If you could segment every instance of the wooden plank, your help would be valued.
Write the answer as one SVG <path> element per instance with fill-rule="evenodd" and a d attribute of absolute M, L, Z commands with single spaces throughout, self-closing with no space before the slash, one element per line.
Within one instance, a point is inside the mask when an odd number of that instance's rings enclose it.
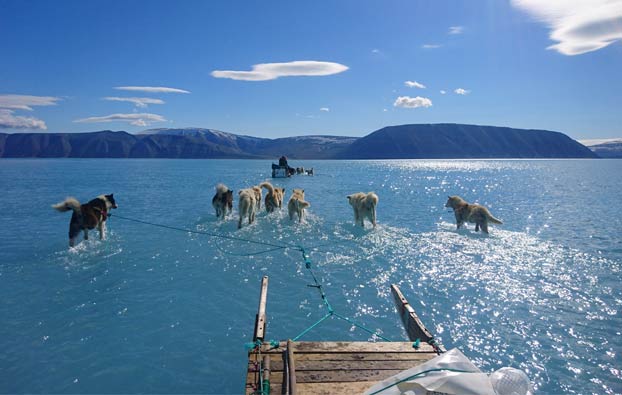
<path fill-rule="evenodd" d="M 323 395 L 346 394 L 361 394 L 377 383 L 374 380 L 369 382 L 360 382 L 338 383 L 298 383 L 299 395 Z"/>
<path fill-rule="evenodd" d="M 266 309 L 268 286 L 268 276 L 263 276 L 261 286 L 260 296 L 259 303 L 258 312 L 256 317 L 254 334 L 253 341 L 259 340 L 263 341 L 264 339 L 266 328 Z"/>
<path fill-rule="evenodd" d="M 271 365 L 271 361 L 270 356 L 266 355 L 263 358 L 263 375 L 264 387 L 261 389 L 265 392 L 270 389 L 270 381 Z"/>
<path fill-rule="evenodd" d="M 391 361 L 381 360 L 382 361 L 374 360 L 300 360 L 296 357 L 295 367 L 297 373 L 304 371 L 329 371 L 346 370 L 350 371 L 357 370 L 406 370 L 421 364 L 434 357 L 431 353 L 426 359 L 412 360 L 395 360 Z M 285 366 L 285 362 L 280 360 L 271 362 L 271 372 L 282 372 Z"/>
<path fill-rule="evenodd" d="M 335 371 L 296 371 L 296 377 L 297 385 L 304 383 L 314 383 L 323 382 L 327 383 L 344 382 L 373 381 L 380 381 L 404 371 L 402 370 L 365 370 L 347 371 L 343 370 Z M 283 372 L 272 371 L 271 375 L 275 381 L 284 380 Z M 248 379 L 252 379 L 250 376 Z"/>
<path fill-rule="evenodd" d="M 422 361 L 426 361 L 436 356 L 436 354 L 431 352 L 405 352 L 387 353 L 374 352 L 370 353 L 296 353 L 296 361 L 315 360 L 346 361 L 362 361 L 366 360 L 371 361 L 388 361 L 401 360 Z"/>
<path fill-rule="evenodd" d="M 433 347 L 426 343 L 421 343 L 420 348 L 415 350 L 412 346 L 412 342 L 348 342 L 344 341 L 336 342 L 316 342 L 302 341 L 296 343 L 296 353 L 315 352 L 331 352 L 331 353 L 346 352 L 434 352 Z M 268 344 L 263 344 L 261 347 L 261 353 L 281 353 L 287 350 L 287 346 L 286 342 L 280 342 L 279 347 L 275 348 Z"/>
<path fill-rule="evenodd" d="M 282 384 L 280 383 L 275 383 L 271 381 L 270 384 L 270 394 L 275 394 L 273 395 L 285 393 L 283 391 Z M 245 389 L 245 394 L 248 395 L 255 395 L 258 393 L 256 388 L 251 386 L 247 384 L 246 388 Z"/>
<path fill-rule="evenodd" d="M 397 285 L 393 284 L 391 286 L 391 290 L 393 294 L 396 307 L 402 321 L 404 327 L 411 341 L 415 341 L 417 339 L 424 343 L 434 338 L 433 335 L 429 332 L 399 289 Z"/>
<path fill-rule="evenodd" d="M 287 367 L 289 387 L 289 394 L 293 395 L 297 395 L 296 385 L 297 381 L 297 377 L 296 366 L 294 356 L 294 348 L 292 340 L 287 340 Z"/>
<path fill-rule="evenodd" d="M 434 352 L 433 347 L 423 342 L 419 349 L 415 350 L 412 346 L 412 342 L 378 342 L 374 343 L 368 342 L 296 342 L 296 354 L 305 352 L 318 353 L 320 352 L 333 353 L 343 352 L 348 353 L 383 352 L 383 353 L 394 352 Z"/>

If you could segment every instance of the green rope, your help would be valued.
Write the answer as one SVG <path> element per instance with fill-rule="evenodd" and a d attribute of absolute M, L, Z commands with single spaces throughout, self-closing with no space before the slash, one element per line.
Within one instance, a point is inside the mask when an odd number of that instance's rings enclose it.
<path fill-rule="evenodd" d="M 238 241 L 270 247 L 272 248 L 251 253 L 237 254 L 226 251 L 220 247 L 216 246 L 221 252 L 234 256 L 248 257 L 285 249 L 295 248 L 301 251 L 304 262 L 314 281 L 310 286 L 318 289 L 322 300 L 328 311 L 328 313 L 315 323 L 306 329 L 292 340 L 296 341 L 329 317 L 333 315 L 338 318 L 344 320 L 361 329 L 386 341 L 390 340 L 376 332 L 342 315 L 335 313 L 333 308 L 329 302 L 323 287 L 317 278 L 311 266 L 312 262 L 304 247 L 290 243 L 284 245 L 280 245 L 238 237 L 216 233 L 189 229 L 161 224 L 121 216 L 115 213 L 114 217 L 124 220 L 187 233 L 198 234 Z M 353 242 L 353 240 L 345 240 L 340 243 L 328 243 L 317 245 L 312 248 L 316 249 L 330 244 L 334 245 L 349 242 Z M 247 343 L 245 347 L 252 349 L 261 346 L 261 342 L 257 341 L 254 343 Z M 108 214 L 109 218 L 114 215 Z"/>
<path fill-rule="evenodd" d="M 463 370 L 446 368 L 437 368 L 435 369 L 430 369 L 413 375 L 398 381 L 385 387 L 370 394 L 371 395 L 375 395 L 387 389 L 407 381 L 414 379 L 420 376 L 431 372 L 442 371 L 446 371 L 462 373 L 479 373 L 477 372 L 467 371 Z"/>
<path fill-rule="evenodd" d="M 382 339 L 382 340 L 390 342 L 391 340 L 381 335 L 376 331 L 374 331 L 350 319 L 335 312 L 329 302 L 322 285 L 318 280 L 313 271 L 311 266 L 312 262 L 304 247 L 299 246 L 299 250 L 301 251 L 305 266 L 311 274 L 314 281 L 314 284 L 308 286 L 317 288 L 326 307 L 327 307 L 328 313 L 315 323 L 306 329 L 293 339 L 295 341 L 297 340 L 307 333 L 312 329 L 317 326 L 327 318 L 331 316 L 334 316 L 347 322 L 369 333 Z"/>
<path fill-rule="evenodd" d="M 221 246 L 217 245 L 215 247 L 222 253 L 227 255 L 241 257 L 251 257 L 257 255 L 259 255 L 283 249 L 283 247 L 277 247 L 265 250 L 258 251 L 250 253 L 233 253 L 228 251 L 224 249 Z M 290 247 L 286 247 L 284 248 L 288 248 Z"/>
<path fill-rule="evenodd" d="M 320 319 L 313 324 L 302 332 L 292 339 L 292 341 L 296 341 L 299 339 L 314 328 L 320 324 L 326 319 L 334 314 L 333 312 L 329 312 Z"/>
<path fill-rule="evenodd" d="M 124 220 L 172 230 L 180 231 L 188 233 L 199 234 L 226 239 L 245 242 L 255 244 L 273 247 L 277 249 L 297 248 L 297 246 L 293 244 L 285 245 L 280 245 L 264 242 L 249 239 L 238 237 L 215 233 L 195 230 L 183 228 L 160 224 L 150 222 L 121 216 L 115 213 L 114 216 L 115 218 L 119 218 Z M 112 217 L 113 215 L 109 213 L 108 216 Z"/>

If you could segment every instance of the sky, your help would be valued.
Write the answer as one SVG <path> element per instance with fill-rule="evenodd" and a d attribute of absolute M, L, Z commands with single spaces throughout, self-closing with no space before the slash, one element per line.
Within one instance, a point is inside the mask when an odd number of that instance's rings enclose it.
<path fill-rule="evenodd" d="M 153 128 L 203 127 L 244 135 L 272 138 L 303 135 L 363 136 L 385 126 L 420 123 L 462 123 L 560 131 L 575 139 L 622 138 L 622 0 L 529 0 L 293 1 L 20 1 L 0 0 L 0 132 L 82 132 L 102 130 L 122 130 L 133 133 Z"/>

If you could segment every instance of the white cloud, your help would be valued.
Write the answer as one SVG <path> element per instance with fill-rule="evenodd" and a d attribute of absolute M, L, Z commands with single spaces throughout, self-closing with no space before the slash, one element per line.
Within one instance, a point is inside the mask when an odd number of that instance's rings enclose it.
<path fill-rule="evenodd" d="M 235 80 L 252 81 L 263 81 L 276 79 L 280 77 L 291 76 L 325 76 L 340 73 L 349 70 L 347 66 L 338 63 L 315 61 L 293 61 L 284 63 L 273 63 L 257 64 L 252 66 L 252 71 L 213 70 L 211 75 L 216 78 L 227 78 Z"/>
<path fill-rule="evenodd" d="M 383 112 L 387 112 L 389 110 L 387 109 L 383 109 Z"/>
<path fill-rule="evenodd" d="M 321 107 L 323 108 L 320 108 L 320 111 L 326 112 L 330 112 L 330 108 L 325 107 Z"/>
<path fill-rule="evenodd" d="M 394 107 L 412 108 L 425 107 L 432 107 L 432 101 L 428 98 L 420 97 L 418 96 L 414 98 L 407 96 L 399 96 L 394 103 Z"/>
<path fill-rule="evenodd" d="M 114 122 L 126 122 L 132 125 L 139 126 L 147 126 L 152 123 L 157 122 L 164 122 L 167 120 L 160 115 L 156 114 L 146 113 L 134 113 L 128 114 L 119 113 L 106 116 L 98 117 L 92 117 L 81 119 L 76 120 L 73 122 L 82 123 L 91 123 Z"/>
<path fill-rule="evenodd" d="M 136 105 L 136 107 L 142 108 L 146 108 L 150 104 L 164 104 L 165 102 L 160 99 L 149 98 L 127 97 L 104 97 L 103 100 L 114 101 L 124 102 L 128 102 L 132 103 Z"/>
<path fill-rule="evenodd" d="M 455 93 L 459 95 L 466 95 L 470 93 L 470 91 L 462 88 L 458 88 L 454 90 L 454 94 Z"/>
<path fill-rule="evenodd" d="M 415 87 L 417 88 L 424 89 L 426 88 L 426 86 L 416 81 L 406 81 L 404 82 L 405 86 L 412 88 Z"/>
<path fill-rule="evenodd" d="M 434 49 L 439 48 L 443 45 L 439 44 L 424 44 L 423 43 L 422 48 L 427 49 Z"/>
<path fill-rule="evenodd" d="M 57 97 L 41 96 L 18 95 L 10 94 L 6 94 L 4 95 L 0 95 L 0 108 L 10 109 L 17 110 L 24 110 L 33 111 L 33 106 L 47 106 L 56 105 L 56 102 L 62 99 Z"/>
<path fill-rule="evenodd" d="M 546 48 L 555 50 L 564 55 L 577 55 L 601 49 L 617 41 L 622 39 L 622 0 L 511 0 L 514 6 L 527 12 L 537 19 L 548 25 L 551 30 L 549 34 L 550 39 L 558 42 Z"/>
<path fill-rule="evenodd" d="M 455 35 L 462 34 L 464 30 L 464 27 L 462 26 L 450 26 L 449 29 L 448 34 L 453 35 Z"/>
<path fill-rule="evenodd" d="M 440 90 L 440 93 L 444 95 L 445 93 L 446 95 L 446 91 L 444 90 Z"/>
<path fill-rule="evenodd" d="M 0 129 L 31 129 L 46 130 L 47 128 L 45 122 L 39 119 L 32 117 L 17 116 L 13 115 L 14 111 L 7 109 L 0 109 Z"/>
<path fill-rule="evenodd" d="M 164 87 L 160 87 L 138 86 L 120 86 L 113 88 L 118 90 L 133 91 L 137 91 L 151 93 L 183 93 L 188 94 L 191 92 L 186 90 L 176 88 Z"/>
<path fill-rule="evenodd" d="M 381 51 L 379 49 L 375 48 L 374 50 L 373 48 L 371 52 L 375 54 L 379 54 Z"/>

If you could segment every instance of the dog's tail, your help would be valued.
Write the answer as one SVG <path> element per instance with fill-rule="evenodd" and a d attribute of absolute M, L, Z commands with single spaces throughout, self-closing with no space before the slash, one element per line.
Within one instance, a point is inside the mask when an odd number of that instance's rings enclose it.
<path fill-rule="evenodd" d="M 504 223 L 500 220 L 496 218 L 488 211 L 486 211 L 486 215 L 489 222 L 496 224 L 502 224 Z"/>
<path fill-rule="evenodd" d="M 365 199 L 365 203 L 368 209 L 369 208 L 374 208 L 377 206 L 379 199 L 377 195 L 373 192 L 369 192 L 366 196 Z"/>
<path fill-rule="evenodd" d="M 78 200 L 72 197 L 68 197 L 62 202 L 52 205 L 53 208 L 61 212 L 65 212 L 71 210 L 75 211 L 76 212 L 81 212 L 80 204 Z"/>
<path fill-rule="evenodd" d="M 267 182 L 262 182 L 259 186 L 260 188 L 264 188 L 268 190 L 268 193 L 273 194 L 274 192 L 274 188 L 272 184 L 266 181 Z"/>
<path fill-rule="evenodd" d="M 302 209 L 310 207 L 310 203 L 307 202 L 303 200 L 297 199 L 296 200 L 296 204 L 298 208 Z"/>
<path fill-rule="evenodd" d="M 218 183 L 220 184 L 217 184 L 216 189 L 217 194 L 223 194 L 229 191 L 229 188 L 223 184 L 222 183 Z"/>

